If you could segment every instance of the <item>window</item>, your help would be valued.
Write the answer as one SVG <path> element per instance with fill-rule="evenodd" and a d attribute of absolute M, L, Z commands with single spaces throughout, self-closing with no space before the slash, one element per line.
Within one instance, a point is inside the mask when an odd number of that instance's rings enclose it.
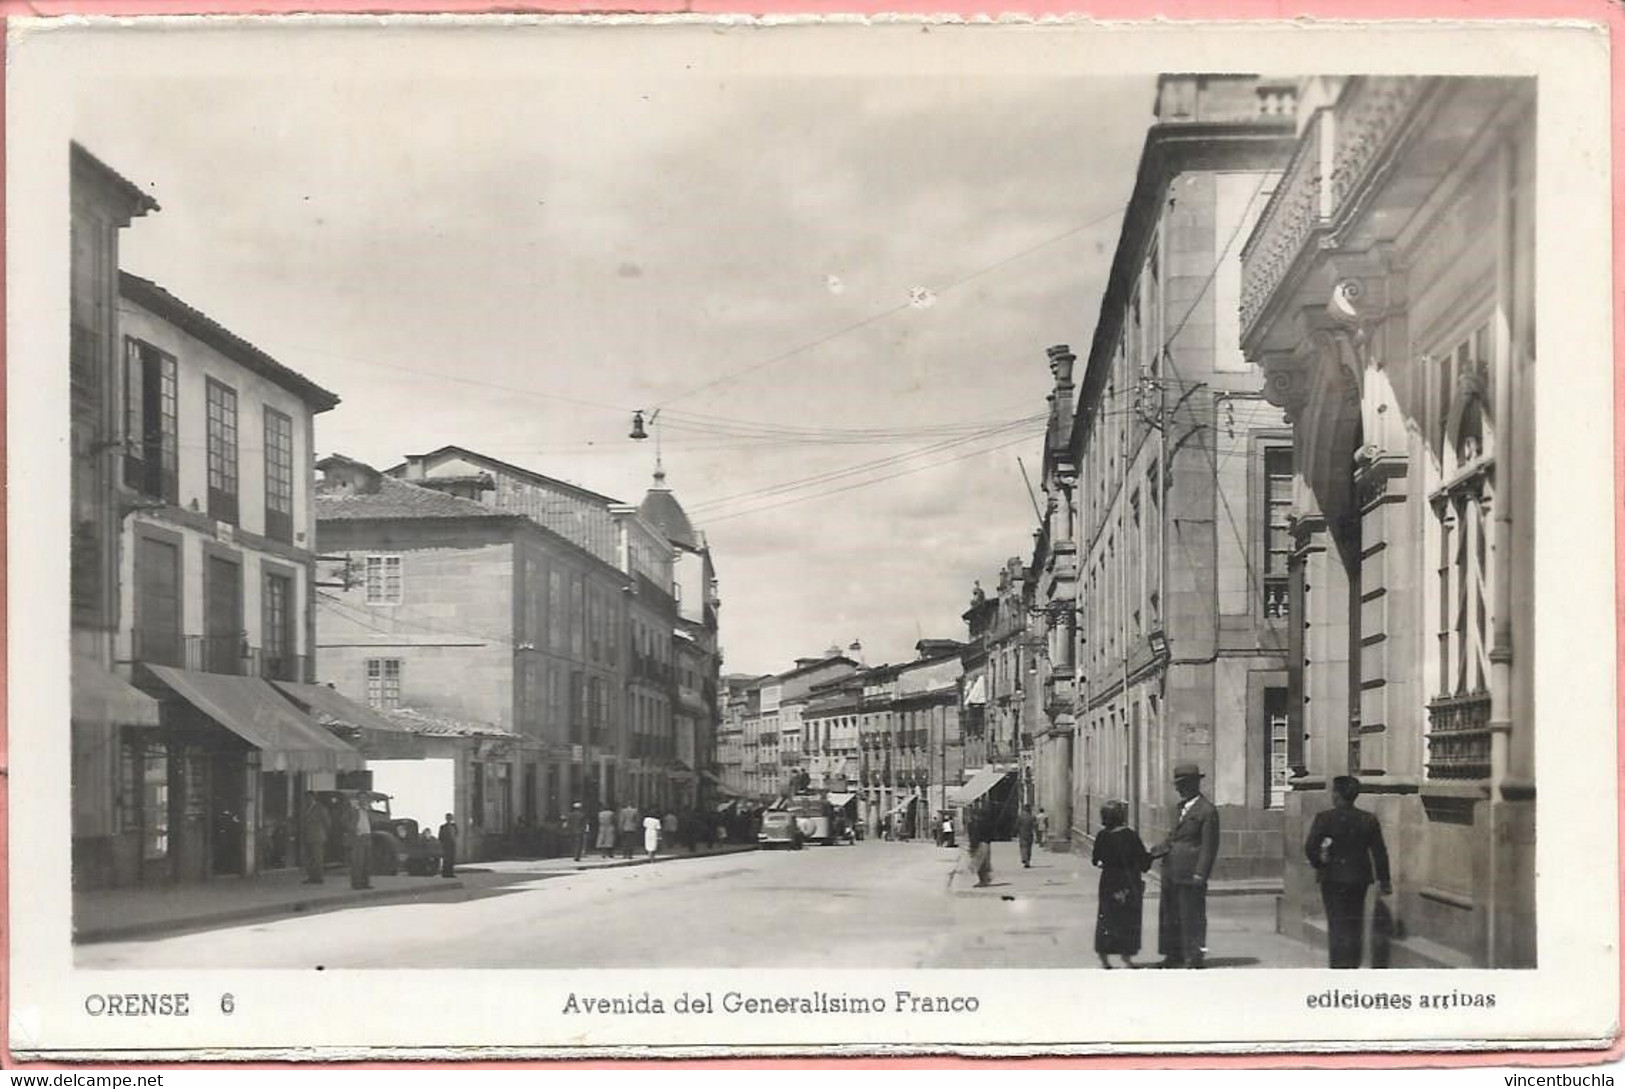
<path fill-rule="evenodd" d="M 273 539 L 288 542 L 292 540 L 294 485 L 292 419 L 285 414 L 266 405 L 264 412 L 265 488 L 265 535 Z"/>
<path fill-rule="evenodd" d="M 1437 590 L 1431 605 L 1438 647 L 1435 697 L 1429 704 L 1428 775 L 1440 779 L 1484 779 L 1490 774 L 1489 693 L 1492 618 L 1490 614 L 1491 589 L 1496 573 L 1488 537 L 1491 531 L 1490 506 L 1494 499 L 1493 432 L 1493 372 L 1488 324 L 1476 328 L 1441 357 L 1431 360 L 1436 427 L 1432 435 L 1432 548 L 1437 559 Z"/>
<path fill-rule="evenodd" d="M 136 339 L 127 339 L 125 363 L 125 446 L 124 483 L 144 494 L 175 504 L 178 500 L 177 452 L 178 448 L 176 359 Z"/>
<path fill-rule="evenodd" d="M 207 408 L 206 452 L 207 458 L 208 512 L 211 518 L 234 524 L 238 523 L 238 441 L 237 396 L 233 389 L 213 379 L 208 379 L 206 392 Z"/>
<path fill-rule="evenodd" d="M 1266 804 L 1268 808 L 1284 808 L 1290 773 L 1288 761 L 1288 748 L 1289 708 L 1288 689 L 1284 687 L 1269 687 L 1264 690 L 1264 733 L 1266 764 Z"/>
<path fill-rule="evenodd" d="M 365 600 L 368 605 L 387 605 L 400 604 L 402 600 L 402 557 L 398 555 L 367 555 L 365 559 Z"/>
<path fill-rule="evenodd" d="M 1266 619 L 1285 619 L 1288 615 L 1288 562 L 1292 547 L 1289 520 L 1292 502 L 1293 482 L 1292 450 L 1289 446 L 1268 446 L 1264 451 L 1265 492 L 1263 533 L 1264 549 L 1262 578 L 1263 612 Z"/>
<path fill-rule="evenodd" d="M 294 656 L 293 601 L 293 580 L 285 575 L 266 573 L 262 605 L 262 675 L 270 679 L 296 681 L 306 679 L 297 675 Z"/>
<path fill-rule="evenodd" d="M 548 591 L 547 610 L 549 635 L 548 640 L 549 647 L 555 651 L 563 650 L 566 642 L 567 618 L 567 604 L 564 592 L 563 572 L 551 567 L 548 574 Z"/>
<path fill-rule="evenodd" d="M 367 706 L 379 709 L 393 709 L 400 706 L 402 660 L 397 658 L 366 659 L 367 689 Z"/>

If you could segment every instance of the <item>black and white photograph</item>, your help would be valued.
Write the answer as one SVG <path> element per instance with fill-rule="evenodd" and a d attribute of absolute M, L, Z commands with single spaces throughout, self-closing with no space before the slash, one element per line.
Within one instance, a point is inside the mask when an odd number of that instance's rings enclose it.
<path fill-rule="evenodd" d="M 1569 1046 L 1616 1032 L 1619 990 L 1607 61 L 1582 28 L 1182 28 L 1023 23 L 257 18 L 18 23 L 8 43 L 10 677 L 11 923 L 16 1052 L 278 1048 L 900 1047 L 1053 1051 L 1259 1042 Z"/>

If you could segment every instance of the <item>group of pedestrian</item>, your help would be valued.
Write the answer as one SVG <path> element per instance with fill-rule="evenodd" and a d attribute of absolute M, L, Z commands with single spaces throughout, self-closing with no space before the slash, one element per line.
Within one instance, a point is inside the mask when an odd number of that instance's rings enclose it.
<path fill-rule="evenodd" d="M 707 831 L 698 815 L 690 815 L 685 836 L 683 823 L 675 812 L 668 811 L 662 816 L 652 810 L 642 810 L 628 802 L 617 809 L 608 803 L 594 814 L 590 813 L 581 802 L 574 802 L 560 819 L 564 834 L 565 847 L 577 862 L 593 849 L 604 859 L 614 858 L 618 850 L 622 858 L 630 859 L 639 844 L 649 860 L 654 860 L 662 847 L 672 851 L 685 837 L 690 851 L 696 850 L 701 839 L 714 839 L 714 830 L 707 838 Z"/>
<path fill-rule="evenodd" d="M 301 853 L 305 873 L 304 884 L 324 884 L 329 840 L 337 835 L 344 838 L 348 853 L 351 887 L 358 890 L 371 888 L 372 855 L 374 850 L 372 821 L 370 813 L 360 798 L 348 803 L 340 802 L 331 811 L 315 791 L 307 791 L 301 817 Z M 438 831 L 442 877 L 454 878 L 458 835 L 454 814 L 448 813 Z M 419 834 L 428 837 L 428 824 L 424 824 Z"/>
<path fill-rule="evenodd" d="M 1128 805 L 1121 801 L 1109 801 L 1100 809 L 1101 830 L 1094 840 L 1092 863 L 1100 869 L 1095 949 L 1103 967 L 1110 968 L 1113 954 L 1131 969 L 1141 946 L 1144 876 L 1154 860 L 1161 860 L 1161 893 L 1158 922 L 1159 967 L 1201 969 L 1207 964 L 1207 897 L 1210 876 L 1217 857 L 1220 827 L 1218 808 L 1201 792 L 1202 773 L 1195 764 L 1180 764 L 1172 772 L 1179 805 L 1166 837 L 1149 851 L 1128 822 Z M 1319 882 L 1327 919 L 1329 960 L 1331 968 L 1358 968 L 1362 962 L 1366 896 L 1374 880 L 1384 896 L 1392 893 L 1389 859 L 1377 817 L 1355 806 L 1361 783 L 1350 775 L 1333 779 L 1333 806 L 1315 816 L 1304 849 Z"/>

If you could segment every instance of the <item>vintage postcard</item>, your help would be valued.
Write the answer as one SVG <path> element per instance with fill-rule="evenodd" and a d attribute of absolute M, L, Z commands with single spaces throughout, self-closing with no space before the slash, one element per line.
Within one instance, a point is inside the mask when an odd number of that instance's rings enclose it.
<path fill-rule="evenodd" d="M 9 1047 L 16 1058 L 706 1055 L 1563 1049 L 1609 1045 L 1619 1022 L 1610 58 L 1607 28 L 1582 22 L 1105 23 L 1065 20 L 453 17 L 17 19 L 8 26 L 6 106 L 10 850 Z"/>

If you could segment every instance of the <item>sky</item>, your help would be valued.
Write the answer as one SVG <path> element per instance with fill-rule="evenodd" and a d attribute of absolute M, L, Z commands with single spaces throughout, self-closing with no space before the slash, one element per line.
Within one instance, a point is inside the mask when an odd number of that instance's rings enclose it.
<path fill-rule="evenodd" d="M 343 399 L 317 421 L 317 448 L 388 467 L 408 455 L 455 443 L 635 503 L 649 485 L 658 447 L 670 485 L 710 544 L 718 571 L 725 672 L 777 673 L 799 658 L 860 639 L 869 663 L 908 660 L 917 638 L 961 638 L 973 579 L 991 587 L 1008 556 L 1030 557 L 1036 518 L 1017 457 L 1037 479 L 1051 344 L 1086 350 L 1150 115 L 1154 76 L 1079 77 L 1075 65 L 952 66 L 925 35 L 899 35 L 871 50 L 865 37 L 690 28 L 542 28 L 500 36 L 450 30 L 103 35 L 78 53 L 74 137 L 157 198 L 163 209 L 123 232 L 123 267 L 157 282 Z M 657 416 L 648 442 L 627 437 L 636 409 Z"/>

